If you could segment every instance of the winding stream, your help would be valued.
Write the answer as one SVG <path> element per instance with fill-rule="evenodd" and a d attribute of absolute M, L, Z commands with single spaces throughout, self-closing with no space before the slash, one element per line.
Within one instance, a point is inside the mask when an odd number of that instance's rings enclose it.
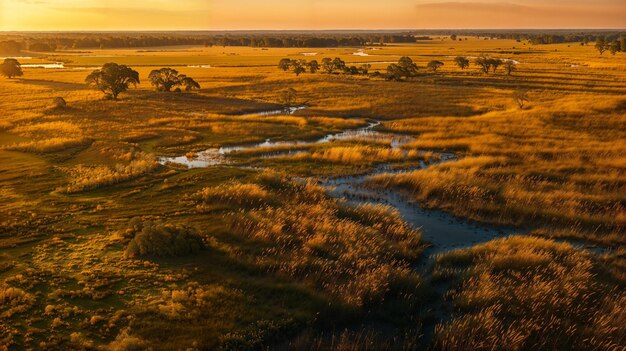
<path fill-rule="evenodd" d="M 424 208 L 397 189 L 374 189 L 365 185 L 367 178 L 371 176 L 385 173 L 394 174 L 422 169 L 445 162 L 456 160 L 455 155 L 450 153 L 432 153 L 440 158 L 434 162 L 416 161 L 415 166 L 396 170 L 385 164 L 380 165 L 368 174 L 323 178 L 319 180 L 320 184 L 328 189 L 330 195 L 355 203 L 387 204 L 395 208 L 410 225 L 421 230 L 423 239 L 431 244 L 425 253 L 429 256 L 460 248 L 466 248 L 516 233 L 524 235 L 509 228 L 497 227 L 468 221 L 439 210 Z M 259 143 L 228 146 L 205 150 L 192 156 L 159 157 L 160 164 L 175 163 L 184 165 L 190 168 L 201 168 L 229 163 L 228 155 L 239 151 L 254 150 L 260 151 L 264 148 L 281 147 L 297 147 L 350 139 L 363 138 L 391 140 L 390 146 L 397 150 L 403 145 L 415 139 L 411 136 L 380 132 L 374 129 L 381 122 L 375 121 L 363 127 L 327 135 L 314 141 L 275 141 L 269 140 Z M 607 251 L 606 247 L 591 245 L 583 241 L 564 239 L 554 239 L 555 241 L 568 242 L 580 249 L 601 253 Z M 305 108 L 307 106 L 296 106 L 286 110 L 271 110 L 241 116 L 255 115 L 268 116 L 272 115 L 289 114 Z M 294 154 L 293 150 L 275 152 L 269 150 L 263 157 L 276 157 Z"/>
<path fill-rule="evenodd" d="M 377 174 L 406 172 L 431 166 L 438 163 L 451 161 L 456 159 L 454 155 L 449 153 L 438 153 L 440 160 L 429 163 L 420 160 L 411 168 L 398 170 L 392 169 L 386 165 L 380 165 L 368 174 L 326 178 L 320 180 L 321 185 L 328 188 L 331 195 L 338 198 L 343 198 L 350 202 L 359 203 L 385 204 L 396 208 L 407 222 L 416 228 L 421 229 L 423 238 L 432 245 L 427 251 L 427 255 L 440 253 L 454 249 L 468 247 L 513 233 L 512 230 L 494 227 L 468 222 L 441 211 L 423 208 L 417 203 L 393 189 L 380 190 L 367 187 L 364 183 L 367 178 Z M 267 140 L 261 143 L 243 145 L 227 146 L 203 151 L 191 158 L 184 156 L 158 158 L 161 164 L 176 163 L 185 165 L 190 168 L 199 168 L 225 164 L 229 163 L 227 155 L 239 151 L 280 146 L 304 146 L 330 142 L 336 140 L 342 140 L 358 138 L 391 138 L 391 148 L 397 148 L 415 139 L 403 135 L 379 132 L 373 129 L 381 123 L 377 121 L 370 123 L 364 127 L 327 135 L 315 141 L 275 141 Z M 263 112 L 255 115 L 272 115 L 285 113 L 281 110 Z M 282 156 L 286 153 L 272 153 L 270 157 Z M 306 107 L 299 107 L 292 112 Z"/>

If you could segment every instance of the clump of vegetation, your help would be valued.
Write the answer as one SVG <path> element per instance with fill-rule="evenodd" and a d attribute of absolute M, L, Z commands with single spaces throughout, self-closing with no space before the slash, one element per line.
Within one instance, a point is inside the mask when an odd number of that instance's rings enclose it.
<path fill-rule="evenodd" d="M 30 309 L 35 303 L 35 296 L 17 287 L 5 286 L 0 286 L 0 318 L 10 318 L 17 314 L 22 313 Z"/>
<path fill-rule="evenodd" d="M 420 234 L 404 222 L 397 211 L 382 205 L 353 207 L 325 196 L 325 190 L 311 183 L 301 184 L 295 183 L 281 184 L 274 184 L 273 188 L 278 188 L 286 202 L 279 206 L 268 206 L 245 213 L 242 218 L 234 221 L 234 230 L 266 247 L 258 262 L 271 270 L 306 282 L 334 296 L 347 305 L 360 306 L 381 302 L 390 293 L 404 293 L 414 297 L 421 284 L 419 276 L 408 265 L 419 257 L 423 249 Z"/>
<path fill-rule="evenodd" d="M 140 83 L 138 72 L 124 65 L 119 65 L 115 63 L 107 63 L 102 66 L 102 68 L 94 71 L 86 77 L 85 82 L 89 85 L 105 93 L 107 97 L 117 100 L 119 94 L 128 90 L 130 84 L 135 86 Z"/>
<path fill-rule="evenodd" d="M 198 205 L 198 210 L 203 210 L 208 206 L 216 203 L 225 204 L 237 207 L 257 207 L 266 203 L 270 198 L 270 193 L 261 186 L 256 184 L 235 182 L 228 184 L 224 184 L 214 187 L 207 187 L 192 195 L 191 197 Z"/>
<path fill-rule="evenodd" d="M 514 236 L 471 248 L 445 254 L 437 259 L 435 274 L 456 279 L 458 283 L 451 292 L 453 303 L 463 312 L 449 322 L 436 327 L 435 343 L 437 349 L 446 350 L 540 349 L 545 350 L 596 350 L 619 349 L 626 347 L 626 330 L 622 327 L 626 321 L 626 295 L 617 281 L 609 281 L 599 275 L 605 268 L 593 255 L 576 250 L 572 246 L 542 239 L 518 237 Z"/>
<path fill-rule="evenodd" d="M 70 174 L 69 184 L 61 190 L 67 193 L 75 193 L 94 189 L 115 184 L 134 179 L 155 170 L 160 165 L 153 156 L 139 152 L 129 164 L 118 164 L 113 167 L 105 166 L 87 166 L 79 165 L 68 170 Z"/>
<path fill-rule="evenodd" d="M 132 228 L 137 231 L 127 246 L 124 253 L 125 257 L 132 258 L 151 256 L 158 257 L 179 256 L 196 253 L 205 248 L 205 246 L 202 238 L 195 230 L 185 226 L 146 221 L 142 223 L 137 227 Z"/>
<path fill-rule="evenodd" d="M 67 107 L 67 103 L 65 99 L 62 97 L 55 97 L 52 102 L 53 104 L 53 108 L 56 109 L 63 109 Z"/>
<path fill-rule="evenodd" d="M 414 159 L 419 157 L 419 153 L 414 150 L 407 152 L 403 150 L 399 149 L 384 147 L 379 147 L 364 145 L 356 145 L 352 146 L 334 146 L 317 151 L 314 151 L 310 154 L 304 154 L 293 157 L 297 159 L 309 158 L 316 160 L 322 160 L 332 162 L 349 164 L 368 163 L 386 162 L 393 161 L 399 161 L 407 159 Z"/>
<path fill-rule="evenodd" d="M 19 143 L 3 147 L 4 150 L 29 152 L 48 153 L 57 152 L 72 148 L 88 145 L 92 139 L 81 137 L 76 138 L 58 137 L 42 140 Z"/>

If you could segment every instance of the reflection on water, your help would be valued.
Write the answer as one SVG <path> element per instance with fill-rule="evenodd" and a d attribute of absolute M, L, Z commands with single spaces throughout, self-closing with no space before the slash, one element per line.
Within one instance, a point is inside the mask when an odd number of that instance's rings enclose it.
<path fill-rule="evenodd" d="M 371 129 L 380 124 L 380 122 L 372 122 L 365 127 L 327 135 L 315 141 L 272 141 L 269 139 L 260 143 L 228 146 L 224 146 L 217 149 L 210 149 L 199 153 L 195 158 L 191 159 L 186 156 L 170 157 L 162 157 L 158 159 L 161 164 L 165 164 L 169 162 L 183 164 L 190 168 L 199 168 L 212 166 L 227 163 L 225 155 L 235 152 L 255 149 L 270 148 L 275 147 L 304 146 L 330 142 L 334 140 L 344 140 L 365 137 L 369 138 L 384 137 L 389 137 L 381 133 Z M 408 141 L 407 137 L 401 137 L 404 141 L 399 140 L 395 142 L 391 143 L 397 147 Z M 255 115 L 273 115 L 277 111 L 267 111 L 254 114 Z M 306 107 L 293 107 L 293 111 Z M 281 156 L 286 153 L 280 153 Z"/>

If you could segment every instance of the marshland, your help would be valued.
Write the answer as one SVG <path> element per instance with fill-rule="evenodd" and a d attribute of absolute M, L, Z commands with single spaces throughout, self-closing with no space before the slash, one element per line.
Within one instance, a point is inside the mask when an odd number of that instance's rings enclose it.
<path fill-rule="evenodd" d="M 0 84 L 0 350 L 622 350 L 626 344 L 626 31 L 560 35 L 498 31 L 429 32 L 302 34 L 209 35 L 189 34 L 166 38 L 157 34 L 73 33 L 0 33 L 3 75 Z"/>

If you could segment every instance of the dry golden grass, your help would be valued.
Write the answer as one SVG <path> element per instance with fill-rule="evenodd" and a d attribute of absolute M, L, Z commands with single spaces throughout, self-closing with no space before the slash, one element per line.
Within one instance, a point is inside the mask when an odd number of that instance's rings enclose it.
<path fill-rule="evenodd" d="M 409 149 L 459 150 L 468 156 L 458 161 L 419 171 L 393 176 L 382 175 L 373 179 L 373 183 L 404 189 L 417 199 L 430 206 L 444 208 L 460 216 L 497 224 L 532 225 L 548 236 L 551 228 L 554 234 L 611 242 L 624 242 L 623 233 L 626 227 L 625 193 L 626 176 L 621 160 L 626 149 L 626 131 L 623 127 L 626 119 L 620 108 L 624 101 L 618 97 L 597 102 L 590 100 L 581 101 L 566 97 L 548 107 L 538 106 L 528 111 L 505 111 L 472 118 L 449 118 L 443 119 L 427 118 L 402 120 L 386 124 L 387 129 L 420 134 L 418 140 L 405 146 Z"/>
<path fill-rule="evenodd" d="M 300 184 L 266 177 L 261 181 L 273 183 L 281 189 L 279 194 L 284 202 L 281 206 L 267 206 L 241 214 L 241 218 L 234 221 L 234 230 L 266 247 L 258 262 L 271 270 L 303 281 L 334 296 L 347 305 L 361 306 L 380 302 L 391 292 L 413 294 L 421 283 L 418 275 L 407 265 L 418 258 L 423 248 L 419 233 L 410 228 L 401 218 L 397 210 L 381 205 L 368 205 L 353 207 L 327 197 L 323 189 L 310 183 Z"/>
<path fill-rule="evenodd" d="M 103 166 L 87 166 L 79 165 L 67 170 L 70 176 L 68 185 L 58 189 L 67 193 L 74 193 L 96 189 L 130 180 L 144 175 L 155 170 L 160 165 L 152 156 L 143 154 L 137 154 L 129 164 L 117 164 L 113 167 Z"/>
<path fill-rule="evenodd" d="M 592 254 L 579 251 L 568 244 L 561 244 L 546 240 L 513 236 L 468 249 L 444 254 L 437 259 L 435 275 L 457 278 L 460 284 L 449 294 L 460 313 L 451 321 L 436 328 L 435 344 L 438 350 L 488 350 L 501 349 L 512 350 L 531 349 L 554 350 L 618 350 L 626 347 L 626 332 L 623 327 L 626 322 L 626 296 L 623 289 L 624 282 L 608 276 L 604 265 Z"/>
<path fill-rule="evenodd" d="M 18 143 L 5 146 L 3 149 L 11 151 L 35 152 L 38 153 L 53 153 L 72 148 L 75 148 L 88 145 L 92 140 L 84 137 L 72 138 L 59 137 L 57 138 L 53 138 L 42 140 Z"/>
<path fill-rule="evenodd" d="M 24 78 L 0 81 L 0 253 L 1 315 L 10 311 L 11 317 L 0 318 L 0 344 L 19 349 L 218 349 L 262 349 L 282 343 L 306 327 L 323 334 L 322 326 L 344 325 L 342 304 L 354 314 L 347 324 L 373 319 L 376 328 L 384 331 L 381 338 L 358 330 L 333 335 L 335 341 L 314 337 L 295 345 L 388 348 L 387 330 L 405 326 L 415 333 L 390 344 L 416 348 L 419 311 L 428 300 L 416 290 L 425 284 L 414 264 L 423 248 L 418 232 L 405 225 L 395 210 L 382 206 L 354 207 L 329 198 L 313 184 L 294 183 L 284 177 L 236 167 L 240 165 L 286 169 L 289 174 L 341 174 L 367 171 L 374 163 L 393 162 L 395 166 L 410 166 L 430 151 L 454 150 L 460 160 L 405 175 L 378 178 L 375 183 L 406 190 L 422 203 L 465 217 L 493 223 L 533 226 L 536 234 L 594 239 L 617 245 L 624 244 L 625 160 L 624 104 L 626 63 L 621 56 L 598 55 L 592 47 L 560 45 L 532 46 L 507 40 L 471 40 L 463 41 L 435 40 L 414 45 L 387 45 L 365 57 L 352 56 L 353 48 L 314 49 L 322 56 L 341 57 L 351 63 L 397 59 L 408 54 L 421 67 L 434 58 L 446 63 L 438 74 L 424 72 L 406 84 L 374 78 L 306 73 L 297 77 L 274 67 L 280 57 L 297 58 L 310 49 L 206 48 L 150 53 L 122 50 L 62 53 L 47 60 L 69 59 L 68 67 L 98 65 L 108 61 L 131 64 L 144 77 L 155 67 L 173 66 L 198 80 L 203 89 L 193 94 L 156 94 L 146 81 L 122 96 L 119 102 L 104 101 L 100 92 L 85 88 L 86 71 L 72 68 L 53 70 L 26 68 Z M 453 276 L 462 283 L 452 296 L 461 309 L 449 325 L 439 326 L 437 345 L 444 348 L 543 346 L 552 341 L 567 349 L 574 341 L 595 349 L 623 345 L 623 334 L 613 326 L 623 324 L 623 294 L 612 293 L 625 279 L 624 248 L 597 258 L 548 241 L 497 241 L 467 253 L 455 253 L 437 263 L 439 277 Z M 362 126 L 374 119 L 384 121 L 380 128 L 416 137 L 402 149 L 416 158 L 400 158 L 388 138 L 364 138 L 299 148 L 307 153 L 287 160 L 261 159 L 258 152 L 239 152 L 228 167 L 187 170 L 174 165 L 158 166 L 152 155 L 177 156 L 227 145 L 282 140 L 315 140 L 327 134 Z M 211 246 L 191 257 L 134 259 L 124 258 L 127 224 L 131 217 L 162 221 L 173 226 L 199 226 L 203 237 L 216 235 Z M 482 54 L 521 61 L 514 75 L 479 73 L 475 67 L 462 71 L 453 66 L 453 56 Z M 280 108 L 281 92 L 292 87 L 309 107 L 291 116 L 241 115 Z M 530 91 L 528 107 L 521 111 L 510 96 L 517 88 Z M 67 108 L 51 108 L 52 96 L 63 96 Z M 210 69 L 183 67 L 188 64 L 216 64 Z M 373 70 L 384 70 L 386 64 L 373 63 Z M 94 142 L 71 146 L 78 139 Z M 18 144 L 23 151 L 7 151 Z"/>

